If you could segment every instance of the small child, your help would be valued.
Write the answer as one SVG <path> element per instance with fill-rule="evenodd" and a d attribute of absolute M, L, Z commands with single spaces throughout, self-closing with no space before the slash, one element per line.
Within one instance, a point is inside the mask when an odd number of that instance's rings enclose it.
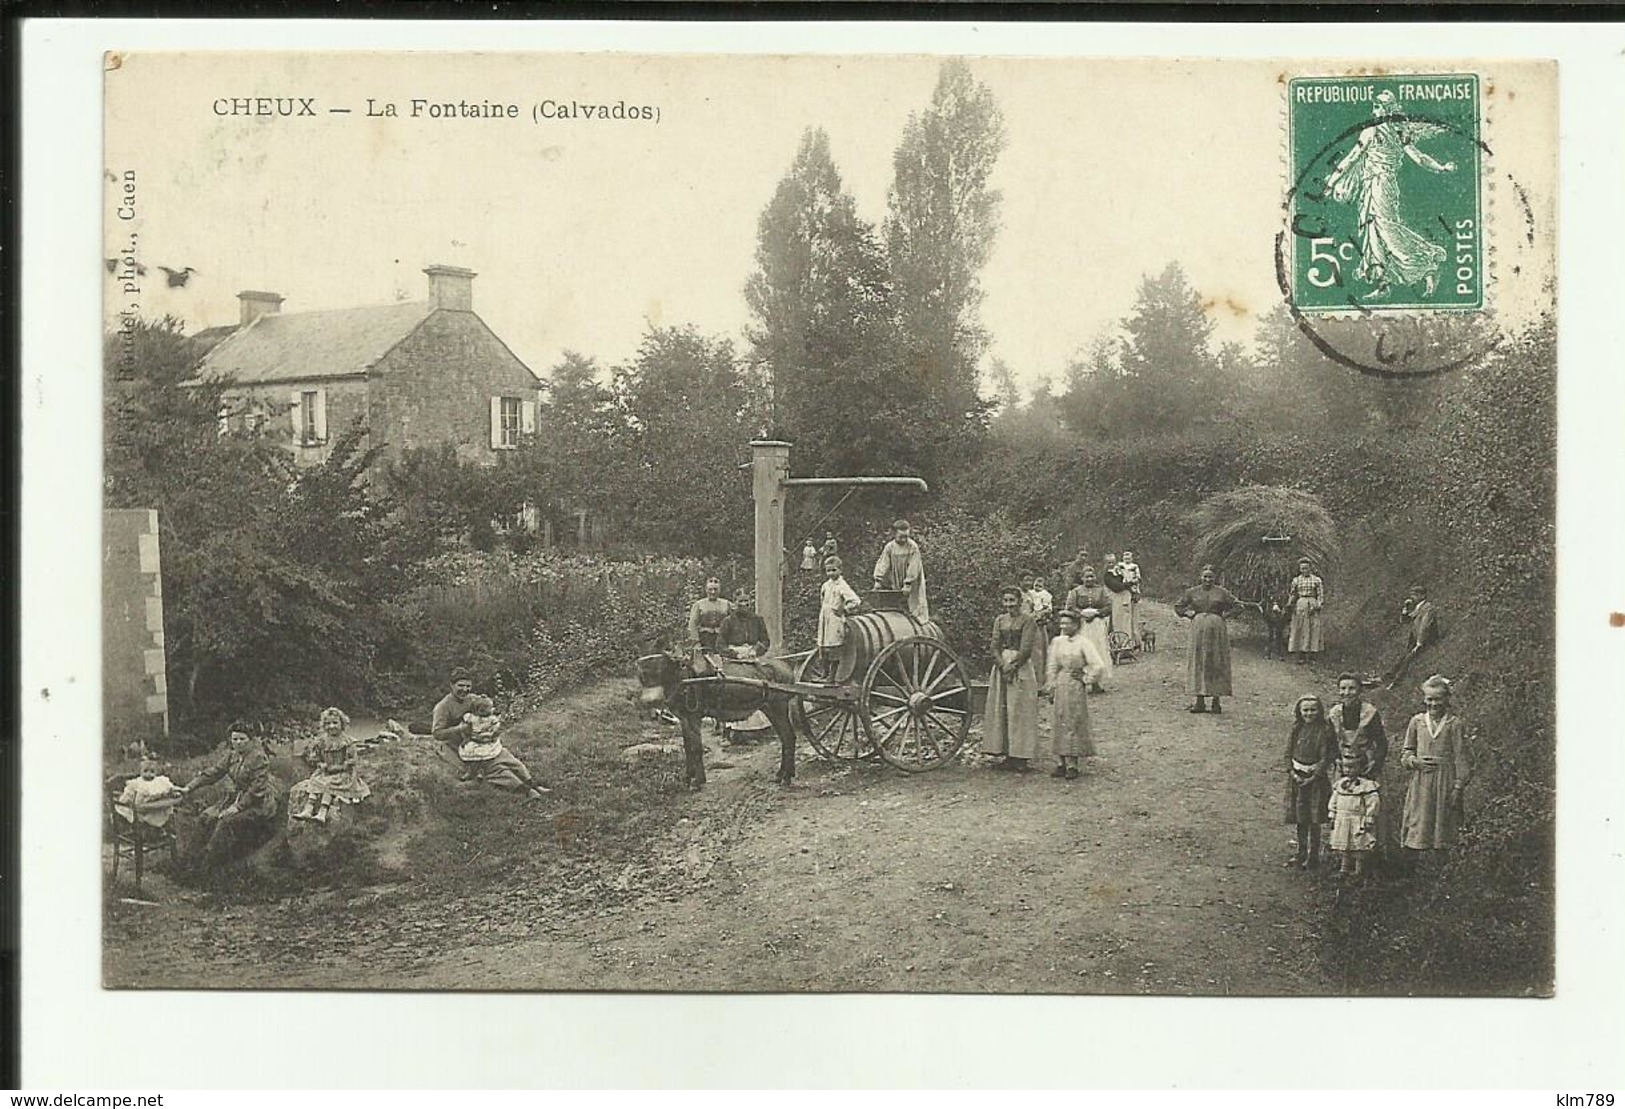
<path fill-rule="evenodd" d="M 499 736 L 502 726 L 502 718 L 495 713 L 494 702 L 488 696 L 478 696 L 472 699 L 471 712 L 464 714 L 463 721 L 470 728 L 470 737 L 459 746 L 459 757 L 466 762 L 481 762 L 496 758 L 503 750 Z"/>
<path fill-rule="evenodd" d="M 314 767 L 312 774 L 289 789 L 289 812 L 290 828 L 293 821 L 313 821 L 319 824 L 327 824 L 333 804 L 359 804 L 371 795 L 370 787 L 359 775 L 358 759 L 361 746 L 349 734 L 350 717 L 340 709 L 330 706 L 320 714 L 318 734 L 305 749 L 304 759 Z"/>
<path fill-rule="evenodd" d="M 505 749 L 501 740 L 502 718 L 495 712 L 493 700 L 486 696 L 472 698 L 471 711 L 464 714 L 463 722 L 469 726 L 470 737 L 459 746 L 459 757 L 473 771 L 472 778 L 511 792 L 524 792 L 531 800 L 541 800 L 552 791 L 534 780 L 528 768 L 516 755 Z"/>
<path fill-rule="evenodd" d="M 1297 700 L 1286 752 L 1287 783 L 1285 821 L 1296 826 L 1297 842 L 1296 856 L 1285 863 L 1289 868 L 1310 869 L 1318 867 L 1321 847 L 1321 823 L 1328 809 L 1331 771 L 1338 754 L 1335 731 L 1329 721 L 1325 705 L 1318 696 L 1306 695 Z"/>
<path fill-rule="evenodd" d="M 1341 774 L 1333 785 L 1328 811 L 1332 824 L 1330 847 L 1341 856 L 1340 874 L 1365 876 L 1369 859 L 1377 844 L 1377 826 L 1380 804 L 1379 784 L 1365 776 L 1365 759 L 1353 751 L 1345 751 L 1340 763 Z"/>
<path fill-rule="evenodd" d="M 1141 591 L 1141 583 L 1142 577 L 1140 568 L 1134 560 L 1133 552 L 1129 550 L 1123 550 L 1121 559 L 1116 568 L 1116 573 L 1128 587 L 1135 598 L 1139 598 Z"/>
<path fill-rule="evenodd" d="M 846 616 L 861 607 L 861 599 L 844 578 L 842 559 L 832 555 L 824 560 L 825 581 L 821 585 L 819 618 L 816 645 L 827 666 L 838 653 L 837 649 L 844 643 L 846 634 Z"/>
<path fill-rule="evenodd" d="M 122 818 L 133 824 L 137 821 L 152 827 L 163 827 L 169 822 L 174 806 L 171 802 L 179 799 L 180 793 L 170 778 L 161 774 L 161 764 L 155 759 L 148 757 L 141 759 L 139 776 L 126 781 L 123 791 L 114 803 L 115 812 Z"/>

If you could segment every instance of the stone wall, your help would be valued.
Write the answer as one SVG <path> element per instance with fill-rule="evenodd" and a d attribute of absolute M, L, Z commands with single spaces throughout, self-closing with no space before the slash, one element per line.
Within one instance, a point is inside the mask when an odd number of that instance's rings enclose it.
<path fill-rule="evenodd" d="M 326 459 L 333 444 L 355 419 L 369 417 L 368 380 L 357 377 L 234 387 L 226 395 L 233 429 L 245 427 L 245 421 L 260 420 L 264 435 L 293 450 L 300 465 L 315 465 Z M 326 438 L 312 445 L 296 442 L 292 414 L 294 394 L 317 390 L 325 398 Z"/>
<path fill-rule="evenodd" d="M 380 361 L 371 374 L 374 385 L 369 424 L 387 445 L 386 452 L 392 458 L 402 450 L 454 443 L 461 457 L 480 462 L 493 462 L 498 453 L 490 444 L 490 401 L 493 396 L 515 396 L 534 403 L 540 390 L 538 380 L 475 313 L 442 309 L 431 314 L 423 324 Z"/>
<path fill-rule="evenodd" d="M 168 716 L 158 512 L 143 510 L 105 510 L 103 525 L 103 741 L 119 745 L 159 740 L 168 734 Z"/>

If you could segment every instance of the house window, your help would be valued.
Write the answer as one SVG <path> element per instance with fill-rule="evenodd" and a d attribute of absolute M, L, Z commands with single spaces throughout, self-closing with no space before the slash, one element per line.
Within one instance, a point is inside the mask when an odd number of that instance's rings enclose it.
<path fill-rule="evenodd" d="M 505 448 L 517 447 L 521 430 L 521 399 L 513 397 L 503 397 L 501 401 L 500 424 L 500 443 Z"/>
<path fill-rule="evenodd" d="M 301 422 L 302 430 L 301 441 L 308 446 L 318 442 L 316 418 L 317 398 L 317 393 L 311 390 L 302 392 L 301 403 Z"/>
<path fill-rule="evenodd" d="M 295 443 L 304 446 L 312 446 L 324 443 L 327 439 L 326 393 L 323 388 L 294 391 L 291 395 L 291 410 Z"/>
<path fill-rule="evenodd" d="M 513 396 L 492 396 L 490 400 L 490 444 L 493 449 L 510 450 L 518 447 L 522 436 L 535 434 L 535 401 Z"/>

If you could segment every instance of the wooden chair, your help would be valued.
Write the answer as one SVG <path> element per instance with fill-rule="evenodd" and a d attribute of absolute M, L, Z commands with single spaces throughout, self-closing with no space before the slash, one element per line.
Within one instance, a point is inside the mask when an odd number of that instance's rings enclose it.
<path fill-rule="evenodd" d="M 1119 665 L 1139 661 L 1141 649 L 1139 644 L 1129 632 L 1120 630 L 1111 632 L 1106 639 L 1112 665 Z"/>
<path fill-rule="evenodd" d="M 158 828 L 137 819 L 130 822 L 115 810 L 116 792 L 107 792 L 105 812 L 108 838 L 113 846 L 110 883 L 116 882 L 122 860 L 129 859 L 133 866 L 135 889 L 140 892 L 145 866 L 145 855 L 167 849 L 171 868 L 175 865 L 177 854 L 177 838 L 173 820 Z"/>

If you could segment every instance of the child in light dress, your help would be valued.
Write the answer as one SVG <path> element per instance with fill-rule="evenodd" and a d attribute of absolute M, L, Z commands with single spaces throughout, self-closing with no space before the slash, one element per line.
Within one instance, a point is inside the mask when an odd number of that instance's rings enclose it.
<path fill-rule="evenodd" d="M 1364 776 L 1366 770 L 1364 757 L 1354 751 L 1344 751 L 1340 763 L 1340 775 L 1332 785 L 1328 812 L 1332 825 L 1329 847 L 1341 857 L 1340 875 L 1364 876 L 1372 853 L 1376 848 L 1380 795 L 1378 783 Z"/>
<path fill-rule="evenodd" d="M 1406 728 L 1400 763 L 1409 776 L 1401 820 L 1400 841 L 1413 865 L 1427 853 L 1448 849 L 1458 841 L 1463 817 L 1463 792 L 1472 774 L 1465 724 L 1452 708 L 1453 682 L 1436 673 L 1421 685 L 1425 710 L 1412 717 Z"/>
<path fill-rule="evenodd" d="M 831 668 L 846 635 L 846 616 L 861 608 L 862 600 L 844 578 L 842 560 L 835 555 L 824 559 L 825 580 L 821 585 L 819 618 L 817 633 L 817 646 L 826 666 Z"/>
<path fill-rule="evenodd" d="M 459 746 L 459 757 L 466 762 L 480 762 L 495 758 L 503 750 L 500 737 L 503 720 L 495 711 L 494 703 L 490 697 L 478 696 L 473 699 L 470 712 L 464 713 L 463 722 L 470 726 L 469 738 Z"/>
<path fill-rule="evenodd" d="M 159 761 L 150 757 L 141 759 L 139 776 L 127 780 L 123 790 L 114 803 L 114 811 L 123 819 L 133 824 L 137 821 L 152 827 L 164 827 L 169 821 L 175 804 L 182 795 L 170 778 L 160 773 L 162 767 Z"/>
<path fill-rule="evenodd" d="M 304 757 L 315 768 L 310 776 L 292 787 L 289 792 L 289 821 L 313 821 L 319 824 L 327 824 L 333 804 L 357 805 L 371 796 L 371 789 L 359 775 L 359 754 L 361 746 L 349 733 L 350 717 L 337 707 L 329 707 L 320 714 L 318 733 L 306 749 Z"/>
<path fill-rule="evenodd" d="M 504 747 L 500 736 L 503 725 L 502 717 L 496 713 L 492 699 L 484 695 L 473 697 L 469 712 L 464 713 L 463 722 L 469 729 L 468 738 L 461 743 L 458 750 L 459 757 L 472 773 L 472 778 L 511 792 L 523 793 L 533 800 L 541 800 L 552 791 L 535 780 L 525 763 Z"/>
<path fill-rule="evenodd" d="M 1116 573 L 1129 588 L 1135 598 L 1140 597 L 1142 577 L 1141 570 L 1134 558 L 1133 552 L 1129 550 L 1123 550 L 1121 559 L 1116 568 Z"/>

